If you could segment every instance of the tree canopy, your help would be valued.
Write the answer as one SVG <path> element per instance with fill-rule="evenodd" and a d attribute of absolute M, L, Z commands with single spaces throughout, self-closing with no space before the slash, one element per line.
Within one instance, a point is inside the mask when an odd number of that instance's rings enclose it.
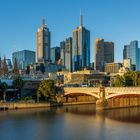
<path fill-rule="evenodd" d="M 0 89 L 2 90 L 3 94 L 3 101 L 6 102 L 6 92 L 8 88 L 8 86 L 6 82 L 2 82 L 2 84 L 0 81 Z"/>
<path fill-rule="evenodd" d="M 22 89 L 25 84 L 25 82 L 22 78 L 21 76 L 17 76 L 13 81 L 13 84 L 14 88 L 21 89 Z"/>
<path fill-rule="evenodd" d="M 49 101 L 55 101 L 56 100 L 56 96 L 57 92 L 55 84 L 53 80 L 43 80 L 41 81 L 36 94 L 37 94 L 37 97 L 42 97 L 42 96 L 46 98 L 48 102 Z"/>
<path fill-rule="evenodd" d="M 117 74 L 116 79 L 114 83 L 114 86 L 118 87 L 122 87 L 123 85 L 123 87 L 130 86 L 140 86 L 140 72 L 133 71 L 129 71 L 127 72 L 122 76 L 118 75 Z"/>
<path fill-rule="evenodd" d="M 18 89 L 19 95 L 21 98 L 21 90 L 24 86 L 25 85 L 25 81 L 23 80 L 21 76 L 18 76 L 13 80 L 13 84 L 12 82 L 14 88 Z"/>
<path fill-rule="evenodd" d="M 0 88 L 3 92 L 7 92 L 6 91 L 8 87 L 8 86 L 6 82 L 2 82 L 1 84 L 0 82 Z"/>

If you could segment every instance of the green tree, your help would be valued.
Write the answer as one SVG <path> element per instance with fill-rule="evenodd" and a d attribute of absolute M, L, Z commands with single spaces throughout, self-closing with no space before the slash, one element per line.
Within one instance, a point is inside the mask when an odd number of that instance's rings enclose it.
<path fill-rule="evenodd" d="M 2 90 L 3 94 L 3 101 L 6 102 L 6 92 L 8 88 L 8 86 L 6 82 L 2 82 L 1 84 L 0 82 L 0 89 Z"/>
<path fill-rule="evenodd" d="M 18 92 L 20 98 L 21 96 L 21 90 L 24 86 L 25 85 L 25 81 L 23 80 L 21 76 L 17 76 L 13 81 L 13 83 L 12 83 L 14 88 L 18 89 Z"/>
<path fill-rule="evenodd" d="M 118 76 L 117 74 L 116 79 L 114 83 L 114 86 L 117 87 L 121 87 L 125 85 L 124 77 L 119 75 Z"/>
<path fill-rule="evenodd" d="M 127 81 L 126 86 L 137 86 L 138 84 L 138 79 L 139 75 L 138 72 L 134 71 L 128 71 L 128 72 L 124 74 L 124 78 L 128 79 L 127 80 L 126 83 Z M 128 81 L 129 79 L 129 83 Z M 131 83 L 131 84 L 130 85 L 130 83 Z"/>
<path fill-rule="evenodd" d="M 133 85 L 136 86 L 138 85 L 138 72 L 134 71 L 133 70 L 131 76 L 133 80 Z"/>
<path fill-rule="evenodd" d="M 125 82 L 125 86 L 133 86 L 133 81 L 131 77 L 129 76 L 131 75 L 125 75 L 124 78 Z"/>
<path fill-rule="evenodd" d="M 139 74 L 137 83 L 138 85 L 139 87 L 140 85 L 140 74 Z"/>
<path fill-rule="evenodd" d="M 42 80 L 39 86 L 36 95 L 37 93 L 38 102 L 39 100 L 39 98 L 43 96 L 44 97 L 48 100 L 46 101 L 56 101 L 56 96 L 57 92 L 56 87 L 53 80 Z"/>
<path fill-rule="evenodd" d="M 129 71 L 127 72 L 122 76 L 117 75 L 115 82 L 114 81 L 115 86 L 139 86 L 140 84 L 140 72 L 133 71 Z"/>

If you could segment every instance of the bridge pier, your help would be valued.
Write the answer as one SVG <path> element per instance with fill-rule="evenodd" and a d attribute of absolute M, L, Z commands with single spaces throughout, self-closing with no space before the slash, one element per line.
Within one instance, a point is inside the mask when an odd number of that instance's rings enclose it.
<path fill-rule="evenodd" d="M 100 100 L 100 99 L 96 101 L 96 110 L 103 110 L 108 108 L 108 104 L 107 100 Z"/>
<path fill-rule="evenodd" d="M 105 97 L 105 88 L 104 87 L 100 87 L 100 100 L 99 98 L 96 102 L 96 110 L 103 110 L 107 108 L 108 107 L 108 103 Z"/>

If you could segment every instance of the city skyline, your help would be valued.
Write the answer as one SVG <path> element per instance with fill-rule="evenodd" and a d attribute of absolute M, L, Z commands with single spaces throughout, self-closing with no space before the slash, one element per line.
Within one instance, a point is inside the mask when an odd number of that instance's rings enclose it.
<path fill-rule="evenodd" d="M 93 62 L 94 52 L 94 44 L 95 38 L 103 38 L 107 41 L 111 41 L 115 43 L 115 56 L 115 61 L 122 61 L 123 57 L 123 46 L 133 40 L 139 40 L 140 36 L 139 29 L 140 22 L 138 16 L 139 11 L 138 6 L 140 2 L 137 0 L 134 1 L 130 0 L 123 0 L 125 1 L 118 0 L 116 3 L 112 0 L 108 0 L 107 2 L 94 0 L 94 2 L 90 0 L 86 1 L 84 0 L 81 2 L 78 0 L 75 2 L 74 0 L 65 2 L 64 0 L 60 0 L 59 4 L 56 0 L 48 1 L 41 0 L 41 2 L 34 2 L 33 0 L 27 1 L 28 0 L 18 2 L 17 0 L 11 1 L 7 0 L 1 2 L 0 11 L 0 18 L 2 19 L 0 25 L 1 34 L 0 41 L 1 42 L 0 46 L 0 55 L 3 57 L 5 54 L 6 58 L 11 58 L 12 54 L 11 52 L 27 49 L 36 51 L 36 35 L 37 29 L 40 24 L 42 16 L 46 19 L 46 23 L 49 28 L 52 35 L 51 48 L 59 45 L 61 41 L 70 36 L 72 36 L 72 31 L 80 24 L 79 21 L 80 10 L 81 8 L 84 20 L 84 26 L 89 29 L 91 33 L 90 44 L 91 62 Z M 36 11 L 37 5 L 40 9 L 40 11 Z M 121 52 L 118 55 L 117 52 Z M 131 8 L 132 10 L 128 10 Z"/>

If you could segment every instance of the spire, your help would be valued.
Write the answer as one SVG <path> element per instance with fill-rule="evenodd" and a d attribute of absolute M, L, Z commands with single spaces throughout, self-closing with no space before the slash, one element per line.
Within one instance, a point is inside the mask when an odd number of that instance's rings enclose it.
<path fill-rule="evenodd" d="M 45 27 L 46 23 L 45 25 L 45 20 L 43 16 L 42 19 L 42 26 Z"/>
<path fill-rule="evenodd" d="M 83 26 L 83 21 L 82 10 L 80 8 L 80 26 Z"/>

